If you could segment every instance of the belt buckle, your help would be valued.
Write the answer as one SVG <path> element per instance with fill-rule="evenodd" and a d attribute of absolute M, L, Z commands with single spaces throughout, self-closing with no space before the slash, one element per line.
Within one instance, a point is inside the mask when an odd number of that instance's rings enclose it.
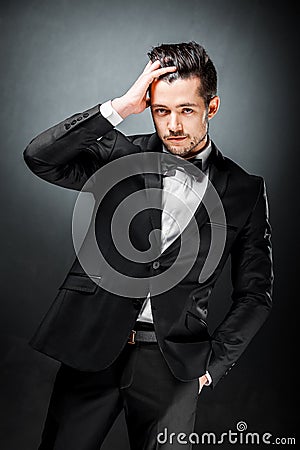
<path fill-rule="evenodd" d="M 136 332 L 135 330 L 131 330 L 130 336 L 129 337 L 128 344 L 132 344 L 130 345 L 136 344 L 135 339 Z"/>

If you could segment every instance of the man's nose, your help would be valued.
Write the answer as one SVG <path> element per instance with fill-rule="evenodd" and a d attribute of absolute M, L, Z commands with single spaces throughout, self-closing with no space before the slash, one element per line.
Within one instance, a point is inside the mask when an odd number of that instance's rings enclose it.
<path fill-rule="evenodd" d="M 169 117 L 168 127 L 169 131 L 176 132 L 182 131 L 182 125 L 178 115 L 176 114 L 171 114 Z"/>

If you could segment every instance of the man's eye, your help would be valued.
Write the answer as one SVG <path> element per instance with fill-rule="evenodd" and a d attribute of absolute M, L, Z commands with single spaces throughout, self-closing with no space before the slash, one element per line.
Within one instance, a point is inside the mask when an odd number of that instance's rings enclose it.
<path fill-rule="evenodd" d="M 159 109 L 155 109 L 155 113 L 157 113 L 159 115 L 164 115 L 168 112 L 167 111 L 166 109 L 158 108 Z"/>
<path fill-rule="evenodd" d="M 185 108 L 181 111 L 184 112 L 182 113 L 189 114 L 193 113 L 193 110 L 190 108 Z"/>

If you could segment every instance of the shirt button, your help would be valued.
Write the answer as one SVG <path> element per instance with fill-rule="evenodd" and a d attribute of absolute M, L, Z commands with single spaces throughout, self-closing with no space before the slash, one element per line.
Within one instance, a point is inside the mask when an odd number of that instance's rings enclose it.
<path fill-rule="evenodd" d="M 79 116 L 77 119 L 77 121 L 81 121 L 82 120 L 82 116 Z"/>
<path fill-rule="evenodd" d="M 67 131 L 71 126 L 69 123 L 66 123 L 64 126 Z"/>
<path fill-rule="evenodd" d="M 75 125 L 76 124 L 76 120 L 73 120 L 71 123 L 71 125 Z"/>
<path fill-rule="evenodd" d="M 136 299 L 136 300 L 133 301 L 133 304 L 134 308 L 139 309 L 141 306 L 141 301 Z"/>
<path fill-rule="evenodd" d="M 83 116 L 85 118 L 86 118 L 90 115 L 88 113 L 84 113 Z"/>
<path fill-rule="evenodd" d="M 159 261 L 154 261 L 152 266 L 154 269 L 158 269 L 160 266 L 160 265 Z"/>

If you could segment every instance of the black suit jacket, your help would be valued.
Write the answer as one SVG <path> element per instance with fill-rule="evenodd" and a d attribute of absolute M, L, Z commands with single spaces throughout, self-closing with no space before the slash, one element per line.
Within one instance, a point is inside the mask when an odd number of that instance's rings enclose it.
<path fill-rule="evenodd" d="M 273 277 L 270 229 L 265 183 L 262 177 L 249 174 L 234 162 L 225 156 L 213 145 L 210 157 L 210 181 L 221 199 L 227 220 L 227 233 L 225 246 L 219 262 L 211 275 L 205 281 L 198 281 L 209 251 L 212 230 L 222 226 L 209 217 L 202 202 L 194 214 L 198 227 L 201 243 L 195 262 L 184 278 L 168 290 L 151 296 L 152 310 L 155 329 L 159 345 L 167 363 L 176 377 L 185 381 L 197 378 L 208 370 L 213 378 L 213 387 L 230 370 L 270 313 Z M 109 273 L 100 262 L 92 270 L 97 273 L 86 273 L 77 256 L 70 270 L 60 286 L 56 297 L 30 342 L 33 348 L 80 370 L 95 371 L 106 368 L 117 358 L 127 341 L 148 291 L 154 287 L 153 279 L 174 264 L 182 242 L 193 239 L 193 231 L 188 225 L 181 235 L 161 254 L 152 253 L 156 262 L 135 262 L 127 259 L 116 250 L 112 240 L 110 226 L 114 211 L 120 202 L 140 190 L 162 189 L 162 177 L 158 173 L 151 173 L 140 166 L 136 175 L 124 179 L 106 195 L 95 213 L 95 232 L 99 249 L 111 266 L 130 278 L 139 277 L 147 280 L 140 295 L 120 295 L 104 288 L 110 283 Z M 162 144 L 156 133 L 147 135 L 125 136 L 114 128 L 101 114 L 98 105 L 88 110 L 74 115 L 42 133 L 31 141 L 24 152 L 24 158 L 29 168 L 42 179 L 65 188 L 80 190 L 88 180 L 92 180 L 97 170 L 111 162 L 130 154 L 143 155 L 154 151 L 158 156 L 162 151 Z M 210 294 L 229 255 L 231 256 L 232 292 L 232 306 L 223 321 L 210 336 L 207 327 L 207 313 Z M 134 246 L 141 251 L 149 249 L 149 235 L 153 229 L 160 228 L 161 212 L 152 206 L 136 216 L 129 228 L 130 237 Z M 123 292 L 128 292 L 130 281 Z M 154 158 L 154 166 L 160 162 Z M 93 193 L 93 181 L 89 190 Z"/>

